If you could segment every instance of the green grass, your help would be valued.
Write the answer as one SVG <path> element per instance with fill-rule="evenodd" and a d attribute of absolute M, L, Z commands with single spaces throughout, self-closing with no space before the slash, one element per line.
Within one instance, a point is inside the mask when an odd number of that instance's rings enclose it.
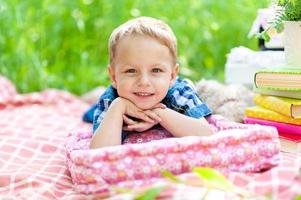
<path fill-rule="evenodd" d="M 0 73 L 5 75 L 14 82 L 20 92 L 38 91 L 50 87 L 68 90 L 77 94 L 83 93 L 99 85 L 108 85 L 109 81 L 106 68 L 108 61 L 107 39 L 114 28 L 127 20 L 137 16 L 150 16 L 163 19 L 172 27 L 178 39 L 179 52 L 178 58 L 181 68 L 181 74 L 195 81 L 204 78 L 223 80 L 224 67 L 226 60 L 226 55 L 233 47 L 241 45 L 256 49 L 257 45 L 256 39 L 248 39 L 247 34 L 256 15 L 257 9 L 268 5 L 269 0 L 187 0 L 183 1 L 123 0 L 80 0 L 25 0 L 0 0 Z"/>

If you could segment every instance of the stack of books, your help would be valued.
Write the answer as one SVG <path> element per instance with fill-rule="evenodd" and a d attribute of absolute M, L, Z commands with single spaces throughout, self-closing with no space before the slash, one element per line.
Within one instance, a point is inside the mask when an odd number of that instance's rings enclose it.
<path fill-rule="evenodd" d="M 278 68 L 274 69 L 267 69 L 256 71 L 254 78 L 254 90 L 256 93 L 253 100 L 256 106 L 247 108 L 245 112 L 245 123 L 267 125 L 276 127 L 278 130 L 282 150 L 288 152 L 301 153 L 301 68 Z"/>

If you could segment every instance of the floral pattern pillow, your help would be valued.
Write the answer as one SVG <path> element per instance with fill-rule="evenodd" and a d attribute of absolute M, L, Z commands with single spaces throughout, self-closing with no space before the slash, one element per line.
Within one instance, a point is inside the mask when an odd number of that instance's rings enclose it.
<path fill-rule="evenodd" d="M 179 138 L 173 138 L 165 129 L 152 130 L 142 133 L 135 133 L 127 138 L 124 145 L 114 146 L 95 149 L 89 149 L 92 133 L 88 132 L 79 132 L 71 135 L 67 138 L 66 145 L 66 155 L 67 165 L 71 174 L 75 189 L 80 192 L 85 193 L 96 193 L 109 188 L 110 185 L 116 185 L 121 186 L 133 181 L 142 185 L 151 181 L 160 178 L 162 170 L 167 170 L 175 174 L 179 174 L 191 171 L 192 168 L 198 166 L 205 166 L 215 168 L 223 171 L 256 172 L 270 168 L 278 164 L 280 147 L 277 130 L 275 128 L 266 126 L 242 124 L 229 121 L 220 116 L 213 115 L 208 118 L 208 122 L 215 128 L 216 132 L 213 136 L 205 137 L 191 136 Z"/>

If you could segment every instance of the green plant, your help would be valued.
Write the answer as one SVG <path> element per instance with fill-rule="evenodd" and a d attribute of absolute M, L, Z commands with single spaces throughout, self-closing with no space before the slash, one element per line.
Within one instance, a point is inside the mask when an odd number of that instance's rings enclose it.
<path fill-rule="evenodd" d="M 119 25 L 129 19 L 139 16 L 149 16 L 163 19 L 172 27 L 178 39 L 178 55 L 181 71 L 181 76 L 197 81 L 202 78 L 223 80 L 226 55 L 233 47 L 242 45 L 252 49 L 258 48 L 256 39 L 249 40 L 246 36 L 255 17 L 257 9 L 268 5 L 271 0 L 230 0 L 226 1 L 216 0 L 155 1 L 151 0 L 73 0 L 50 0 L 46 1 L 28 0 L 0 0 L 0 74 L 10 79 L 16 86 L 20 93 L 24 93 L 43 90 L 47 88 L 54 88 L 66 90 L 76 94 L 82 94 L 100 85 L 106 86 L 110 83 L 107 71 L 108 59 L 107 41 L 112 30 Z"/>
<path fill-rule="evenodd" d="M 283 22 L 286 21 L 301 21 L 301 0 L 277 0 L 277 7 L 274 19 L 270 22 L 270 26 L 265 30 L 257 35 L 257 37 L 264 39 L 265 41 L 269 41 L 270 37 L 268 33 L 271 28 L 275 28 L 278 33 L 282 31 L 284 27 Z"/>

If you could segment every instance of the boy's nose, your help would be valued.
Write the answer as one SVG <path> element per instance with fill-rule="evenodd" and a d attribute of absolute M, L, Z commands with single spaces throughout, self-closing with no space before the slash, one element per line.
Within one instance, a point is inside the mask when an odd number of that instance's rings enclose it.
<path fill-rule="evenodd" d="M 146 86 L 150 85 L 150 80 L 148 76 L 149 75 L 141 75 L 138 83 L 140 87 L 141 86 Z"/>

